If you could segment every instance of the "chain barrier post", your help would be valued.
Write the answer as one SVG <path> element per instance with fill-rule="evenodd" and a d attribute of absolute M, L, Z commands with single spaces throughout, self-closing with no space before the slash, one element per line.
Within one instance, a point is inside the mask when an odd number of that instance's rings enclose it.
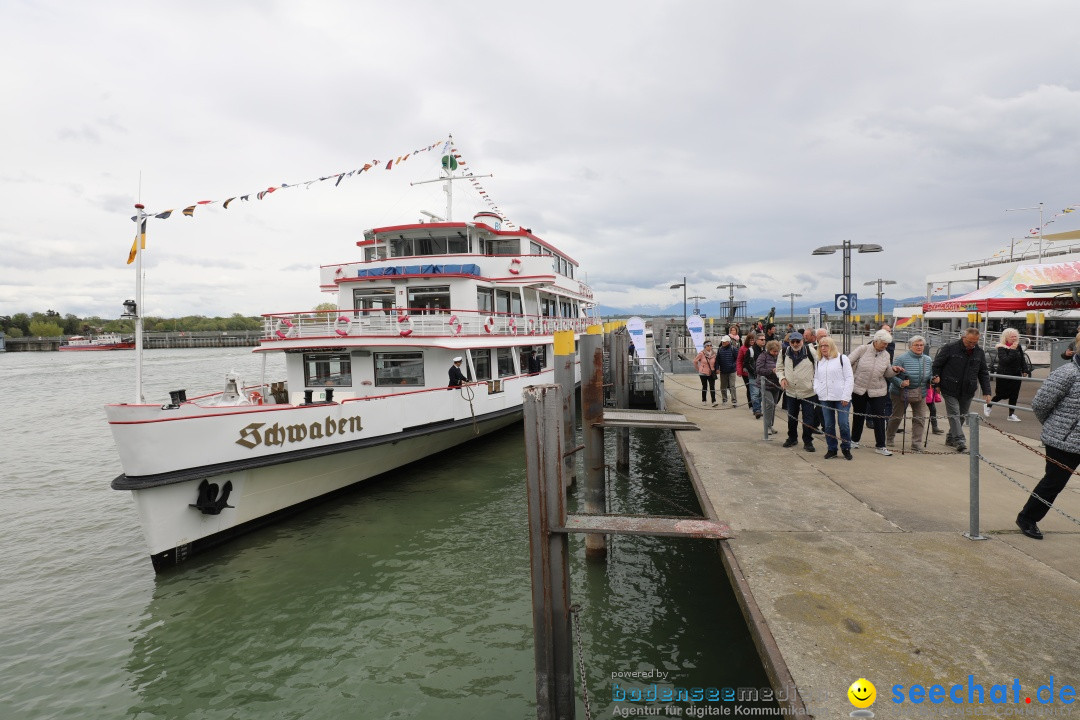
<path fill-rule="evenodd" d="M 971 540 L 985 540 L 990 539 L 981 535 L 979 530 L 980 520 L 979 514 L 980 506 L 979 472 L 980 468 L 979 430 L 980 420 L 979 413 L 972 412 L 967 415 L 970 433 L 969 454 L 969 530 L 963 535 Z"/>

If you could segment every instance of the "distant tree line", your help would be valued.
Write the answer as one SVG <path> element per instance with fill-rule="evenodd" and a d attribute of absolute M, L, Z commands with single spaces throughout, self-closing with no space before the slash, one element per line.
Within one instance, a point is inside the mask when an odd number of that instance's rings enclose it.
<path fill-rule="evenodd" d="M 0 329 L 9 337 L 56 337 L 74 335 L 95 335 L 105 333 L 134 334 L 134 319 L 112 319 L 106 320 L 96 316 L 81 318 L 71 314 L 62 316 L 52 309 L 43 312 L 19 313 L 9 316 L 0 316 Z M 143 317 L 143 327 L 146 332 L 180 332 L 262 330 L 263 322 L 260 317 L 245 317 L 236 313 L 228 317 L 189 316 L 177 318 Z"/>

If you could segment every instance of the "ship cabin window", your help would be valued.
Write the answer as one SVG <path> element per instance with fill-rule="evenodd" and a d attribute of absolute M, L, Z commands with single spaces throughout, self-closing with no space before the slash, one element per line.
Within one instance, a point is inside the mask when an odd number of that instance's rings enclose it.
<path fill-rule="evenodd" d="M 542 296 L 540 299 L 540 315 L 547 317 L 553 317 L 557 315 L 557 310 L 556 301 L 550 297 Z"/>
<path fill-rule="evenodd" d="M 516 292 L 507 290 L 496 290 L 495 295 L 497 312 L 505 314 L 511 314 L 522 315 L 522 306 L 520 294 Z"/>
<path fill-rule="evenodd" d="M 497 354 L 498 373 L 499 377 L 505 377 L 512 376 L 516 374 L 513 355 L 511 348 L 499 348 L 495 350 Z"/>
<path fill-rule="evenodd" d="M 530 254 L 535 255 L 539 255 L 543 254 L 542 247 L 540 244 L 534 241 L 530 241 Z"/>
<path fill-rule="evenodd" d="M 475 349 L 471 351 L 473 364 L 476 374 L 477 381 L 486 381 L 492 379 L 491 351 L 488 349 Z"/>
<path fill-rule="evenodd" d="M 520 253 L 520 241 L 516 239 L 504 239 L 486 238 L 481 235 L 480 242 L 480 252 L 484 255 L 516 255 Z"/>
<path fill-rule="evenodd" d="M 494 312 L 494 291 L 489 288 L 477 288 L 477 308 L 479 313 L 490 313 Z"/>
<path fill-rule="evenodd" d="M 425 385 L 424 374 L 424 361 L 422 352 L 374 352 L 375 385 L 380 387 L 403 386 L 411 386 L 417 387 Z"/>
<path fill-rule="evenodd" d="M 368 262 L 384 259 L 387 257 L 387 248 L 384 244 L 379 246 L 365 247 L 364 252 L 364 259 Z"/>
<path fill-rule="evenodd" d="M 423 314 L 437 314 L 450 308 L 450 288 L 448 284 L 444 286 L 420 286 L 408 288 L 408 307 L 411 311 Z"/>
<path fill-rule="evenodd" d="M 465 254 L 469 252 L 468 241 L 463 232 L 450 236 L 433 236 L 411 237 L 401 236 L 389 239 L 390 257 L 432 256 L 451 254 Z M 385 250 L 382 256 L 385 257 Z"/>
<path fill-rule="evenodd" d="M 364 316 L 377 315 L 380 311 L 388 316 L 395 305 L 395 292 L 393 288 L 366 287 L 353 290 L 353 306 L 358 310 L 365 310 Z"/>
<path fill-rule="evenodd" d="M 323 353 L 305 353 L 304 358 L 304 374 L 305 386 L 310 388 L 323 387 L 352 387 L 351 358 L 349 354 Z"/>

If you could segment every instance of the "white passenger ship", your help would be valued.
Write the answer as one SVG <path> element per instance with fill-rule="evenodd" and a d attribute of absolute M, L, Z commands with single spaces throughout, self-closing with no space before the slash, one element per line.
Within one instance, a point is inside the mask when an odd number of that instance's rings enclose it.
<path fill-rule="evenodd" d="M 185 391 L 174 392 L 168 404 L 113 404 L 105 408 L 124 470 L 111 487 L 132 492 L 156 571 L 178 564 L 193 554 L 323 496 L 519 421 L 524 386 L 553 382 L 551 350 L 555 331 L 585 332 L 593 299 L 589 286 L 577 278 L 578 263 L 526 229 L 505 229 L 498 213 L 480 212 L 469 222 L 439 221 L 378 228 L 363 233 L 362 260 L 321 267 L 320 289 L 336 296 L 337 310 L 264 315 L 264 335 L 257 353 L 284 353 L 287 378 L 272 383 L 262 378 L 249 385 L 229 375 L 224 392 L 188 398 Z M 467 381 L 460 387 L 448 388 L 448 370 L 459 355 Z"/>

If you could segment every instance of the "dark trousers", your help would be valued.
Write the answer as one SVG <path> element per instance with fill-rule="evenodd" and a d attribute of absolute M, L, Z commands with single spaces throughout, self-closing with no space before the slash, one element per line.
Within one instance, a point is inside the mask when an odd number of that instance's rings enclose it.
<path fill-rule="evenodd" d="M 699 375 L 702 387 L 702 401 L 706 402 L 707 392 L 711 392 L 711 398 L 714 403 L 716 402 L 716 391 L 715 389 L 716 375 Z"/>
<path fill-rule="evenodd" d="M 1017 402 L 1021 387 L 1021 380 L 1013 379 L 998 378 L 996 384 L 996 391 L 990 402 L 995 403 L 1002 399 L 1007 399 L 1009 405 L 1014 406 L 1008 410 L 1010 415 L 1014 415 Z"/>
<path fill-rule="evenodd" d="M 887 396 L 871 397 L 865 394 L 852 396 L 852 409 L 855 415 L 852 425 L 851 438 L 852 442 L 861 442 L 861 436 L 863 431 L 864 423 L 867 419 L 867 415 L 876 416 L 872 425 L 875 438 L 875 447 L 880 448 L 886 446 L 885 438 L 886 434 L 886 422 L 885 413 Z"/>
<path fill-rule="evenodd" d="M 788 440 L 798 440 L 799 412 L 802 411 L 802 435 L 804 444 L 813 442 L 813 427 L 815 423 L 817 397 L 816 395 L 803 399 L 796 398 L 789 395 L 786 399 L 786 409 L 789 415 L 788 422 Z"/>
<path fill-rule="evenodd" d="M 1019 514 L 1035 522 L 1041 521 L 1049 511 L 1047 503 L 1052 504 L 1058 495 L 1065 487 L 1072 474 L 1080 463 L 1080 454 L 1070 452 L 1046 445 L 1045 449 L 1048 459 L 1045 466 L 1045 473 Z M 1051 460 L 1055 460 L 1068 468 L 1062 468 Z M 1037 498 L 1041 498 L 1047 502 L 1043 502 Z"/>

